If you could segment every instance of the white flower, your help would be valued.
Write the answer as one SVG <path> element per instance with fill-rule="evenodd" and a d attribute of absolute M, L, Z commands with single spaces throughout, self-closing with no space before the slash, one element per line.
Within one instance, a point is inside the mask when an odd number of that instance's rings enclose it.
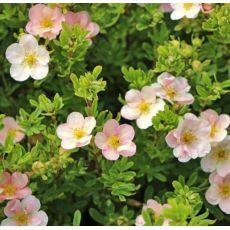
<path fill-rule="evenodd" d="M 126 94 L 125 97 L 127 104 L 122 107 L 121 112 L 122 117 L 123 117 L 129 120 L 136 120 L 137 126 L 141 129 L 146 129 L 152 125 L 152 119 L 159 111 L 163 111 L 165 103 L 162 99 L 156 99 L 155 90 L 152 86 L 146 86 L 141 89 L 141 91 L 134 89 L 129 90 Z"/>
<path fill-rule="evenodd" d="M 198 16 L 199 12 L 201 9 L 201 4 L 197 3 L 172 3 L 171 5 L 173 9 L 173 12 L 171 14 L 171 18 L 172 20 L 176 20 L 180 19 L 184 17 L 191 18 L 196 18 Z"/>
<path fill-rule="evenodd" d="M 63 149 L 73 149 L 77 147 L 82 147 L 88 145 L 90 142 L 92 137 L 91 133 L 94 128 L 96 125 L 96 121 L 94 117 L 90 116 L 91 117 L 86 117 L 84 118 L 82 114 L 78 112 L 73 112 L 69 114 L 67 118 L 67 122 L 58 126 L 57 130 L 57 134 L 60 139 L 62 139 L 61 145 Z"/>
<path fill-rule="evenodd" d="M 36 80 L 42 79 L 46 77 L 49 69 L 48 64 L 50 58 L 48 52 L 44 46 L 40 46 L 35 38 L 31 35 L 26 34 L 22 36 L 19 41 L 19 43 L 14 43 L 7 48 L 6 53 L 6 57 L 12 65 L 10 69 L 10 73 L 11 77 L 18 81 L 23 81 L 27 80 L 30 76 Z"/>

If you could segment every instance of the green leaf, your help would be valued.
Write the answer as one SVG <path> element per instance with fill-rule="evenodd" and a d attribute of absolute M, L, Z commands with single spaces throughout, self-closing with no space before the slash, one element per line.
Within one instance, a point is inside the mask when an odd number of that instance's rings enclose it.
<path fill-rule="evenodd" d="M 80 226 L 81 218 L 81 212 L 78 210 L 76 210 L 74 214 L 73 222 L 73 226 Z"/>

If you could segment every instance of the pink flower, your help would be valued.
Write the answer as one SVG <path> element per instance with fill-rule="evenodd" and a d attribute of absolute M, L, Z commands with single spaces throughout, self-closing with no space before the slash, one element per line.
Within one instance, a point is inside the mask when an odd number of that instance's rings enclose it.
<path fill-rule="evenodd" d="M 163 12 L 172 12 L 173 9 L 170 3 L 161 3 L 160 6 L 160 10 Z"/>
<path fill-rule="evenodd" d="M 186 79 L 182 77 L 177 77 L 177 78 L 170 74 L 170 73 L 165 72 L 158 76 L 157 83 L 152 84 L 153 88 L 155 89 L 156 95 L 164 99 L 165 99 L 171 103 L 175 103 L 183 105 L 188 105 L 193 103 L 194 101 L 194 97 L 189 93 L 190 87 L 188 84 L 187 79 Z"/>
<path fill-rule="evenodd" d="M 207 191 L 205 195 L 206 199 L 209 203 L 213 205 L 217 205 L 218 204 L 220 209 L 227 214 L 230 214 L 230 174 L 229 174 L 224 177 L 219 176 L 216 172 L 213 172 L 209 177 L 209 181 L 211 185 Z"/>
<path fill-rule="evenodd" d="M 213 10 L 214 12 L 214 4 L 208 3 L 202 3 L 201 6 L 201 10 L 204 14 L 208 14 L 212 12 Z"/>
<path fill-rule="evenodd" d="M 43 4 L 37 4 L 30 8 L 29 13 L 29 17 L 30 21 L 27 23 L 26 27 L 26 31 L 31 34 L 34 35 L 38 35 L 41 37 L 50 39 L 55 39 L 56 37 L 60 32 L 62 28 L 62 24 L 61 26 L 62 21 L 64 21 L 64 17 L 61 11 L 62 10 L 57 7 L 53 9 Z"/>
<path fill-rule="evenodd" d="M 91 140 L 92 136 L 93 135 L 90 135 L 96 124 L 96 121 L 94 117 L 88 117 L 84 118 L 82 114 L 78 112 L 73 112 L 68 115 L 67 119 L 67 123 L 62 124 L 58 126 L 57 130 L 57 134 L 60 139 L 62 139 L 61 146 L 64 149 L 73 149 L 77 147 L 81 147 L 89 144 Z"/>
<path fill-rule="evenodd" d="M 212 146 L 211 152 L 203 158 L 202 157 L 201 164 L 201 168 L 206 172 L 212 172 L 216 170 L 219 175 L 223 177 L 230 173 L 230 136 L 227 136 L 223 141 L 216 144 L 217 145 Z"/>
<path fill-rule="evenodd" d="M 25 134 L 24 135 L 24 130 L 19 126 L 13 117 L 5 117 L 2 121 L 4 126 L 3 129 L 0 130 L 0 143 L 3 144 L 4 144 L 8 135 L 11 135 L 13 137 L 14 141 L 14 143 L 19 142 L 24 138 Z"/>
<path fill-rule="evenodd" d="M 188 113 L 184 115 L 184 119 L 180 121 L 178 126 L 175 130 L 170 131 L 166 137 L 166 141 L 170 148 L 174 148 L 173 152 L 174 156 L 178 158 L 178 160 L 182 162 L 188 162 L 191 158 L 194 159 L 198 157 L 202 157 L 211 151 L 211 146 L 209 140 L 210 126 L 208 122 L 204 120 L 197 118 L 194 114 Z"/>
<path fill-rule="evenodd" d="M 165 208 L 169 208 L 170 206 L 168 204 L 164 204 L 162 205 L 156 201 L 152 199 L 149 199 L 147 202 L 147 204 L 143 206 L 143 209 L 144 211 L 148 209 L 152 209 L 154 213 L 154 220 L 156 220 L 161 216 L 162 212 Z M 137 216 L 135 224 L 137 226 L 144 226 L 145 224 L 145 223 L 144 219 L 142 215 L 138 215 L 140 216 Z M 169 226 L 169 220 L 167 219 L 165 219 L 162 226 Z"/>
<path fill-rule="evenodd" d="M 89 32 L 86 37 L 86 39 L 90 40 L 98 34 L 100 29 L 98 24 L 91 21 L 91 19 L 87 11 L 81 11 L 76 13 L 72 12 L 67 12 L 69 13 L 65 14 L 65 20 L 66 24 L 67 24 L 71 26 L 75 26 L 73 25 L 79 24 L 81 28 L 86 30 Z"/>
<path fill-rule="evenodd" d="M 95 143 L 98 148 L 102 149 L 102 153 L 106 159 L 111 160 L 116 160 L 118 159 L 120 155 L 128 157 L 134 155 L 136 151 L 136 146 L 134 142 L 132 142 L 133 139 L 135 134 L 134 130 L 131 126 L 126 124 L 120 125 L 119 125 L 117 121 L 113 119 L 109 119 L 105 124 L 103 128 L 103 132 L 100 132 L 96 134 L 95 139 Z"/>
<path fill-rule="evenodd" d="M 3 200 L 17 199 L 21 199 L 32 193 L 31 189 L 27 187 L 28 182 L 28 178 L 26 174 L 23 174 L 19 172 L 15 172 L 11 175 L 7 172 L 3 172 L 3 173 L 0 177 L 0 201 Z"/>
<path fill-rule="evenodd" d="M 137 126 L 142 129 L 146 129 L 152 125 L 152 119 L 159 111 L 163 111 L 165 103 L 162 99 L 156 99 L 155 90 L 152 86 L 146 86 L 141 89 L 141 91 L 134 89 L 129 90 L 126 94 L 125 97 L 127 104 L 122 107 L 121 112 L 122 117 L 123 117 L 129 120 L 136 120 Z"/>
<path fill-rule="evenodd" d="M 16 199 L 9 201 L 4 209 L 4 213 L 8 218 L 3 220 L 1 223 L 2 226 L 43 226 L 47 225 L 48 221 L 48 217 L 46 213 L 43 211 L 39 211 L 39 210 L 41 206 L 40 202 L 35 196 L 29 195 L 21 201 L 17 199 Z"/>
<path fill-rule="evenodd" d="M 226 130 L 230 124 L 230 118 L 228 115 L 224 114 L 221 114 L 220 116 L 213 110 L 209 109 L 201 113 L 200 117 L 203 119 L 208 121 L 211 127 L 211 129 L 209 137 L 211 142 L 218 142 L 223 140 L 227 135 L 227 130 Z"/>

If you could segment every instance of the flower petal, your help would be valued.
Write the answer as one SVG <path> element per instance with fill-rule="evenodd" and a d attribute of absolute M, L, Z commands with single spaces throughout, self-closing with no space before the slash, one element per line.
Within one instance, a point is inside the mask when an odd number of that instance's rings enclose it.
<path fill-rule="evenodd" d="M 144 86 L 141 91 L 142 98 L 147 102 L 151 103 L 155 103 L 156 99 L 155 91 L 153 87 L 151 86 Z"/>
<path fill-rule="evenodd" d="M 124 142 L 133 140 L 135 133 L 135 132 L 132 126 L 125 124 L 121 125 L 120 124 L 119 131 L 119 135 L 123 143 Z"/>
<path fill-rule="evenodd" d="M 98 132 L 95 137 L 95 140 L 94 140 L 97 147 L 101 149 L 105 147 L 106 144 L 107 146 L 107 139 L 108 139 L 103 132 Z"/>
<path fill-rule="evenodd" d="M 119 124 L 115 119 L 111 119 L 109 120 L 108 120 L 105 124 L 103 128 L 103 131 L 106 136 L 109 136 L 115 134 L 119 134 L 117 133 L 119 125 Z"/>
<path fill-rule="evenodd" d="M 64 124 L 59 125 L 56 132 L 57 132 L 57 136 L 61 139 L 65 139 L 72 138 L 73 136 L 73 129 L 66 123 Z"/>
<path fill-rule="evenodd" d="M 124 105 L 121 110 L 121 116 L 125 118 L 126 119 L 130 120 L 134 120 L 138 118 L 140 114 L 140 110 L 135 107 L 130 106 L 128 105 Z"/>
<path fill-rule="evenodd" d="M 219 195 L 218 188 L 217 186 L 210 186 L 208 190 L 206 191 L 205 196 L 206 199 L 210 204 L 215 205 L 219 203 L 221 199 Z"/>
<path fill-rule="evenodd" d="M 77 140 L 74 138 L 70 138 L 66 139 L 63 139 L 61 143 L 61 147 L 64 149 L 68 150 L 73 149 L 77 147 Z"/>
<path fill-rule="evenodd" d="M 229 198 L 222 200 L 219 204 L 220 209 L 225 213 L 228 214 L 230 214 L 230 198 Z"/>
<path fill-rule="evenodd" d="M 212 172 L 216 169 L 217 163 L 214 159 L 212 154 L 210 154 L 201 159 L 201 166 L 202 170 L 204 170 L 206 172 Z"/>
<path fill-rule="evenodd" d="M 79 128 L 82 129 L 84 124 L 84 118 L 82 114 L 78 112 L 73 112 L 69 114 L 67 118 L 67 122 L 69 126 L 75 129 L 75 128 Z"/>
<path fill-rule="evenodd" d="M 22 62 L 24 58 L 25 53 L 22 47 L 20 47 L 18 43 L 14 43 L 8 47 L 6 51 L 6 57 L 11 64 L 18 64 L 22 63 Z"/>
<path fill-rule="evenodd" d="M 84 121 L 83 129 L 86 133 L 87 131 L 87 134 L 90 134 L 95 127 L 96 126 L 96 122 L 95 118 L 91 116 L 92 117 L 86 117 Z"/>
<path fill-rule="evenodd" d="M 117 151 L 109 147 L 108 147 L 104 149 L 102 149 L 102 153 L 105 158 L 109 160 L 117 160 L 119 157 L 120 156 L 117 152 Z"/>
<path fill-rule="evenodd" d="M 21 189 L 25 187 L 28 183 L 28 178 L 26 174 L 23 174 L 18 172 L 14 172 L 12 175 L 12 182 L 15 187 L 19 189 Z"/>
<path fill-rule="evenodd" d="M 50 59 L 49 53 L 44 46 L 39 46 L 37 53 L 37 58 L 40 64 L 43 65 L 47 65 Z"/>
<path fill-rule="evenodd" d="M 33 213 L 38 211 L 41 207 L 40 201 L 34 196 L 30 195 L 28 196 L 21 201 L 22 208 L 28 212 L 29 213 Z"/>
<path fill-rule="evenodd" d="M 5 215 L 8 217 L 12 217 L 14 216 L 21 211 L 21 204 L 19 200 L 15 199 L 10 201 L 9 201 L 5 207 L 4 210 Z"/>
<path fill-rule="evenodd" d="M 9 218 L 2 220 L 1 225 L 2 226 L 17 226 L 18 225 L 15 219 L 13 218 Z"/>
<path fill-rule="evenodd" d="M 34 213 L 30 216 L 29 223 L 30 226 L 46 226 L 48 222 L 48 218 L 47 214 L 43 211 L 39 211 L 39 212 Z"/>
<path fill-rule="evenodd" d="M 38 43 L 34 36 L 33 36 L 29 34 L 24 34 L 26 35 L 22 35 L 20 39 L 19 44 L 21 46 L 27 51 L 36 51 L 38 47 Z"/>
<path fill-rule="evenodd" d="M 18 64 L 13 64 L 12 66 L 11 64 L 10 70 L 10 74 L 12 78 L 13 78 L 17 81 L 24 81 L 28 79 L 31 73 L 31 69 L 26 66 Z"/>
<path fill-rule="evenodd" d="M 31 69 L 31 74 L 30 74 L 32 78 L 36 80 L 40 80 L 46 77 L 48 73 L 49 69 L 49 66 L 48 65 L 44 65 L 38 64 L 32 68 Z"/>

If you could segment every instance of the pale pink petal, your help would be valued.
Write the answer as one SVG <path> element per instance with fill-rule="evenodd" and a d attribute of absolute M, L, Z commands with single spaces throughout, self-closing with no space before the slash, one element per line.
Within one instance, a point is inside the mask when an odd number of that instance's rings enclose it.
<path fill-rule="evenodd" d="M 63 139 L 61 143 L 61 147 L 64 149 L 68 150 L 73 149 L 77 147 L 77 142 L 75 138 L 70 138 L 66 139 Z"/>
<path fill-rule="evenodd" d="M 125 96 L 125 99 L 127 103 L 138 103 L 142 100 L 142 96 L 140 91 L 133 89 L 132 89 L 128 91 Z"/>
<path fill-rule="evenodd" d="M 12 183 L 17 189 L 21 189 L 25 187 L 28 183 L 28 178 L 26 174 L 23 174 L 18 172 L 14 172 L 12 175 Z"/>
<path fill-rule="evenodd" d="M 20 142 L 22 139 L 23 141 L 23 139 L 25 136 L 24 132 L 20 131 L 18 131 L 17 130 L 16 135 L 14 139 L 15 142 Z"/>
<path fill-rule="evenodd" d="M 10 201 L 9 201 L 5 207 L 4 210 L 5 215 L 8 217 L 12 217 L 14 216 L 21 211 L 21 204 L 19 200 L 15 199 Z"/>
<path fill-rule="evenodd" d="M 204 111 L 203 111 L 200 116 L 202 117 L 200 118 L 206 119 L 209 123 L 214 124 L 218 119 L 218 114 L 213 110 L 209 109 Z"/>
<path fill-rule="evenodd" d="M 142 98 L 143 98 L 146 102 L 155 103 L 156 99 L 155 91 L 153 87 L 151 86 L 144 86 L 141 91 Z"/>
<path fill-rule="evenodd" d="M 42 14 L 43 10 L 45 7 L 45 5 L 43 4 L 38 4 L 34 5 L 34 6 L 30 8 L 29 12 L 29 16 L 30 20 L 37 20 L 41 18 L 42 18 Z"/>
<path fill-rule="evenodd" d="M 94 117 L 86 117 L 84 122 L 83 129 L 86 133 L 87 131 L 87 134 L 90 134 L 95 127 L 96 125 L 96 121 Z"/>
<path fill-rule="evenodd" d="M 62 124 L 58 126 L 57 131 L 57 136 L 62 139 L 74 138 L 73 137 L 73 129 L 66 123 L 64 124 Z"/>
<path fill-rule="evenodd" d="M 84 118 L 82 114 L 78 112 L 73 112 L 69 114 L 67 120 L 68 125 L 73 128 L 76 129 L 74 128 L 78 128 L 82 129 L 84 124 Z"/>
<path fill-rule="evenodd" d="M 210 174 L 209 179 L 210 184 L 218 184 L 216 185 L 221 184 L 223 183 L 223 177 L 221 177 L 221 176 L 216 173 L 218 172 L 214 172 Z"/>
<path fill-rule="evenodd" d="M 109 147 L 108 147 L 104 149 L 102 149 L 102 153 L 105 158 L 109 160 L 117 160 L 119 157 L 120 156 L 117 152 L 117 151 Z"/>
<path fill-rule="evenodd" d="M 213 156 L 214 155 L 210 154 L 205 157 L 201 159 L 201 166 L 202 170 L 204 170 L 206 172 L 212 172 L 216 169 L 217 165 L 217 163 L 213 157 Z"/>
<path fill-rule="evenodd" d="M 138 215 L 135 221 L 135 225 L 138 226 L 144 226 L 145 224 L 145 222 L 142 216 L 143 215 L 139 215 L 139 217 Z"/>
<path fill-rule="evenodd" d="M 94 140 L 97 147 L 101 149 L 105 147 L 107 144 L 107 139 L 108 139 L 103 132 L 100 132 L 96 134 L 95 139 L 96 140 Z"/>
<path fill-rule="evenodd" d="M 38 211 L 40 212 L 37 212 L 31 215 L 29 220 L 29 224 L 27 225 L 36 226 L 46 226 L 48 222 L 48 218 L 47 214 L 43 211 Z"/>
<path fill-rule="evenodd" d="M 1 225 L 2 226 L 17 226 L 18 225 L 15 219 L 13 218 L 9 218 L 2 220 Z"/>
<path fill-rule="evenodd" d="M 134 120 L 138 118 L 140 114 L 140 110 L 136 107 L 132 107 L 128 105 L 126 105 L 122 107 L 121 112 L 121 116 L 129 120 Z"/>
<path fill-rule="evenodd" d="M 219 127 L 221 129 L 225 129 L 229 127 L 230 123 L 230 119 L 229 115 L 223 114 L 222 113 L 219 117 L 219 119 L 217 123 L 217 127 Z"/>
<path fill-rule="evenodd" d="M 121 146 L 117 149 L 119 154 L 123 156 L 129 157 L 134 155 L 136 152 L 136 147 L 135 143 L 132 142 L 124 146 Z"/>
<path fill-rule="evenodd" d="M 21 201 L 22 208 L 28 212 L 29 213 L 33 213 L 38 211 L 41 207 L 40 201 L 34 196 L 30 195 L 28 196 Z"/>
<path fill-rule="evenodd" d="M 32 194 L 32 190 L 29 188 L 25 188 L 23 189 L 17 190 L 15 195 L 17 195 L 15 196 L 19 199 L 21 199 L 27 196 Z"/>
<path fill-rule="evenodd" d="M 99 25 L 96 23 L 91 22 L 87 27 L 87 29 L 89 32 L 86 37 L 86 38 L 90 38 L 94 37 L 99 33 L 100 29 Z"/>
<path fill-rule="evenodd" d="M 188 162 L 191 158 L 186 151 L 184 151 L 183 147 L 179 146 L 175 148 L 174 147 L 173 152 L 174 156 L 177 157 L 180 162 Z"/>
<path fill-rule="evenodd" d="M 7 172 L 3 172 L 1 175 L 0 180 L 0 186 L 6 184 L 11 183 L 11 177 L 10 173 Z"/>
<path fill-rule="evenodd" d="M 174 134 L 175 130 L 174 128 L 174 130 L 170 131 L 167 135 L 165 139 L 167 144 L 168 144 L 169 147 L 174 148 L 178 145 L 177 140 L 177 139 Z"/>
<path fill-rule="evenodd" d="M 183 93 L 185 94 L 179 94 L 174 97 L 174 101 L 176 101 L 180 104 L 189 105 L 193 103 L 194 102 L 194 98 L 191 94 L 187 93 Z"/>
<path fill-rule="evenodd" d="M 163 72 L 163 73 L 159 75 L 157 79 L 158 83 L 164 86 L 166 86 L 174 82 L 175 78 L 174 76 L 169 73 L 165 72 Z"/>
<path fill-rule="evenodd" d="M 228 214 L 230 214 L 230 196 L 229 198 L 222 200 L 219 204 L 220 209 L 225 213 Z"/>
<path fill-rule="evenodd" d="M 92 136 L 93 135 L 88 135 L 90 136 L 86 136 L 82 138 L 77 140 L 76 143 L 76 147 L 81 147 L 89 144 L 91 140 Z"/>
<path fill-rule="evenodd" d="M 128 141 L 133 140 L 135 133 L 135 132 L 132 126 L 125 124 L 121 125 L 120 124 L 119 131 L 119 137 L 121 138 L 122 142 L 124 142 Z"/>
<path fill-rule="evenodd" d="M 230 172 L 230 160 L 227 161 L 223 163 L 218 165 L 217 168 L 217 173 L 222 177 L 223 177 L 227 176 Z"/>
<path fill-rule="evenodd" d="M 221 200 L 221 197 L 219 196 L 218 187 L 216 186 L 210 186 L 208 190 L 206 191 L 205 196 L 206 200 L 211 204 L 214 205 L 218 204 Z"/>
<path fill-rule="evenodd" d="M 114 134 L 118 134 L 118 130 L 117 130 L 119 126 L 118 122 L 114 119 L 109 119 L 111 120 L 108 120 L 105 124 L 103 128 L 103 131 L 106 136 L 109 136 Z"/>

